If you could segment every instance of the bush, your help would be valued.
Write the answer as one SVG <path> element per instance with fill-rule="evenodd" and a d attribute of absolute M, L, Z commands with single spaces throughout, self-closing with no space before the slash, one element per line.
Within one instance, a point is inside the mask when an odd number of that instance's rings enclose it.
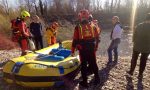
<path fill-rule="evenodd" d="M 15 11 L 11 10 L 9 14 L 9 15 L 1 11 L 0 12 L 1 12 L 0 15 L 0 21 L 1 19 L 0 24 L 0 32 L 7 36 L 10 36 L 11 34 L 11 22 L 10 21 L 18 16 L 19 16 L 18 13 L 18 11 Z"/>
<path fill-rule="evenodd" d="M 16 47 L 15 43 L 11 41 L 12 40 L 7 37 L 3 35 L 5 34 L 1 34 L 0 32 L 0 50 L 8 50 L 12 49 Z"/>

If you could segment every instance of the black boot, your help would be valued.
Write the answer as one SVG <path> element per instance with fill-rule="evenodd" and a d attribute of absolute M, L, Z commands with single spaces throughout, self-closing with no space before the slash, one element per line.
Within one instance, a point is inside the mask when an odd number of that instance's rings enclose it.
<path fill-rule="evenodd" d="M 22 52 L 21 55 L 22 56 L 26 55 L 28 53 L 26 52 Z"/>
<path fill-rule="evenodd" d="M 127 71 L 127 72 L 131 77 L 133 75 L 133 71 L 129 70 L 131 71 Z"/>
<path fill-rule="evenodd" d="M 98 75 L 96 75 L 95 78 L 94 85 L 96 85 L 100 83 L 100 79 Z"/>
<path fill-rule="evenodd" d="M 143 78 L 143 74 L 141 73 L 139 73 L 138 78 L 140 80 L 144 79 Z"/>
<path fill-rule="evenodd" d="M 82 81 L 78 84 L 81 85 L 83 87 L 88 88 L 88 84 L 87 81 Z"/>
<path fill-rule="evenodd" d="M 89 66 L 87 68 L 87 75 L 92 75 L 93 73 L 93 72 Z"/>

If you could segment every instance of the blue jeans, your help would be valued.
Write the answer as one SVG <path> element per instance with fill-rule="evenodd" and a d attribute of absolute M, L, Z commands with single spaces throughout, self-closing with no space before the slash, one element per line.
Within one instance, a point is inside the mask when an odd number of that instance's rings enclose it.
<path fill-rule="evenodd" d="M 118 59 L 118 46 L 120 43 L 120 38 L 118 38 L 114 40 L 113 39 L 107 51 L 108 53 L 108 58 L 109 62 L 112 62 L 112 50 L 114 53 L 114 60 L 117 61 Z"/>

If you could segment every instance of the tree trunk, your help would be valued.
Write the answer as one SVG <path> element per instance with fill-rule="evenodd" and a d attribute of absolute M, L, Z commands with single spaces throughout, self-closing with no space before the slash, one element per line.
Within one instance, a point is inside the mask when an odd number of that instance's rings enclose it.
<path fill-rule="evenodd" d="M 113 5 L 114 1 L 113 3 L 114 0 L 111 0 L 111 4 L 110 11 L 113 12 Z"/>
<path fill-rule="evenodd" d="M 2 3 L 5 9 L 5 12 L 8 16 L 9 14 L 9 9 L 8 0 L 2 0 Z"/>
<path fill-rule="evenodd" d="M 120 8 L 121 0 L 118 0 L 117 11 L 120 11 Z"/>
<path fill-rule="evenodd" d="M 44 14 L 44 13 L 43 10 L 44 12 L 43 8 L 43 4 L 41 0 L 39 0 L 39 4 L 40 10 L 42 17 Z"/>

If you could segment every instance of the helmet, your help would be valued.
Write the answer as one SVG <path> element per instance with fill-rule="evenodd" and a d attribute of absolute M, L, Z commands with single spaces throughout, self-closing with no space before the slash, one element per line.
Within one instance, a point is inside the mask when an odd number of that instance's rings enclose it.
<path fill-rule="evenodd" d="M 88 10 L 84 9 L 82 10 L 78 13 L 78 17 L 80 21 L 84 20 L 88 20 L 89 19 L 89 15 L 90 15 Z"/>
<path fill-rule="evenodd" d="M 51 27 L 56 29 L 57 27 L 58 29 L 59 25 L 57 22 L 52 22 L 51 26 L 50 24 Z"/>
<path fill-rule="evenodd" d="M 21 18 L 30 17 L 30 15 L 28 11 L 22 11 L 21 14 Z"/>
<path fill-rule="evenodd" d="M 52 25 L 55 27 L 58 27 L 60 25 L 56 22 L 55 21 Z"/>

